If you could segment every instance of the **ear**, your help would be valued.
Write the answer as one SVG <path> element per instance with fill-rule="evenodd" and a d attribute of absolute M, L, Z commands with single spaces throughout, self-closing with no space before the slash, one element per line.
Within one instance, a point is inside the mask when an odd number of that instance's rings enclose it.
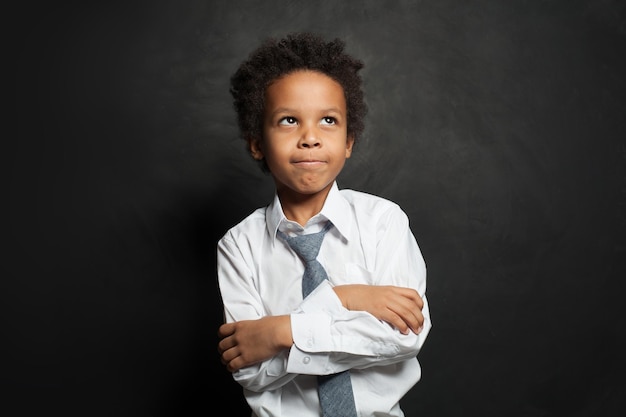
<path fill-rule="evenodd" d="M 258 161 L 262 160 L 264 156 L 261 147 L 261 140 L 257 138 L 250 137 L 247 139 L 248 147 L 248 148 L 253 158 Z"/>
<path fill-rule="evenodd" d="M 349 158 L 350 158 L 355 140 L 354 136 L 353 135 L 349 135 L 347 138 L 346 143 L 346 151 L 345 155 L 346 159 Z"/>

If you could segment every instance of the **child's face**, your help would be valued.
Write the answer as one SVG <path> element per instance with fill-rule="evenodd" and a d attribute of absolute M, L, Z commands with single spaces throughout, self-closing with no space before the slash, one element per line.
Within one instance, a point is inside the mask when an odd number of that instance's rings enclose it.
<path fill-rule="evenodd" d="M 341 85 L 329 77 L 321 73 L 312 71 L 298 71 L 280 78 L 267 88 L 265 98 L 265 108 L 262 140 L 251 140 L 249 144 L 253 157 L 259 160 L 264 158 L 274 178 L 279 195 L 294 194 L 314 194 L 328 191 L 345 164 L 345 160 L 350 157 L 354 140 L 347 137 L 347 116 L 345 96 Z"/>

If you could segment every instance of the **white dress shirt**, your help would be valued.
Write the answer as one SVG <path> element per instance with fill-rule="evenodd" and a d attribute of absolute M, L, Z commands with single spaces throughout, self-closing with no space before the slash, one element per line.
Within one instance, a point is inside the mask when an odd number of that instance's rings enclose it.
<path fill-rule="evenodd" d="M 273 358 L 235 372 L 233 376 L 244 389 L 244 394 L 254 416 L 319 417 L 321 413 L 317 392 L 316 375 L 335 373 L 346 369 L 350 371 L 356 406 L 360 416 L 404 416 L 398 402 L 421 377 L 421 369 L 416 357 L 426 338 L 431 326 L 426 296 L 426 268 L 418 245 L 409 227 L 408 218 L 397 204 L 373 195 L 346 189 L 340 191 L 335 182 L 320 213 L 313 217 L 303 229 L 298 223 L 286 219 L 277 195 L 269 206 L 258 209 L 226 233 L 218 244 L 218 278 L 226 322 L 256 319 L 270 315 L 290 315 L 294 345 Z M 424 300 L 424 324 L 422 333 L 404 335 L 388 324 L 363 311 L 350 311 L 344 308 L 332 287 L 343 284 L 390 285 L 415 288 Z M 318 232 L 328 220 L 334 225 L 325 236 L 317 259 L 326 269 L 329 279 L 318 286 L 306 299 L 302 299 L 303 262 L 277 234 L 278 229 L 289 235 Z"/>

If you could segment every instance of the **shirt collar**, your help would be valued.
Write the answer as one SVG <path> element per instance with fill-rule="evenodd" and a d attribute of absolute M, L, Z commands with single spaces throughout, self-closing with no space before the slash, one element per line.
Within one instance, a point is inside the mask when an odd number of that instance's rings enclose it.
<path fill-rule="evenodd" d="M 317 216 L 321 216 L 331 221 L 343 238 L 347 240 L 349 235 L 351 223 L 350 222 L 350 205 L 341 194 L 336 181 L 333 184 L 322 209 Z M 276 192 L 274 198 L 266 210 L 266 222 L 268 231 L 274 240 L 276 238 L 278 229 L 282 222 L 288 221 L 284 215 L 280 201 Z"/>

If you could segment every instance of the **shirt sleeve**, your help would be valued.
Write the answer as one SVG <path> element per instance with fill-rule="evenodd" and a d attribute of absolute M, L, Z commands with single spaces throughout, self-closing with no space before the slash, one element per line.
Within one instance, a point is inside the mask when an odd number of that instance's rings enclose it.
<path fill-rule="evenodd" d="M 217 264 L 218 268 L 218 281 L 224 306 L 224 318 L 226 322 L 258 319 L 267 315 L 259 295 L 254 286 L 254 281 L 252 277 L 252 267 L 244 260 L 252 258 L 245 254 L 245 247 L 238 246 L 235 241 L 227 235 L 218 242 Z M 282 386 L 292 380 L 297 375 L 288 373 L 286 368 L 288 351 L 284 351 L 275 357 L 260 363 L 243 368 L 233 373 L 233 378 L 245 388 L 256 392 L 274 389 Z"/>
<path fill-rule="evenodd" d="M 354 283 L 373 283 L 377 285 L 391 285 L 414 288 L 425 300 L 422 312 L 425 318 L 423 329 L 418 336 L 412 332 L 405 335 L 385 322 L 379 320 L 369 313 L 362 311 L 349 311 L 342 306 L 329 284 L 317 289 L 306 298 L 299 309 L 291 315 L 294 343 L 288 356 L 287 372 L 307 374 L 330 374 L 353 368 L 365 368 L 396 363 L 415 357 L 421 348 L 431 327 L 430 316 L 426 294 L 426 267 L 420 250 L 410 229 L 407 216 L 397 205 L 393 204 L 376 219 L 376 227 L 363 227 L 361 231 L 362 246 L 373 261 L 368 268 L 359 267 L 347 268 L 348 273 L 355 274 Z"/>

